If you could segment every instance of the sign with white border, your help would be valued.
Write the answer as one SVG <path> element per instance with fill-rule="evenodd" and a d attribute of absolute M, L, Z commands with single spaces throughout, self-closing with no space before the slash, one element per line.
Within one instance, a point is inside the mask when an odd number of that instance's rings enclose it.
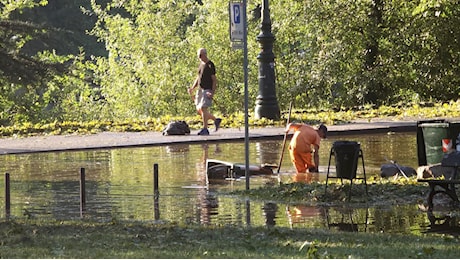
<path fill-rule="evenodd" d="M 244 39 L 244 22 L 243 3 L 239 2 L 234 2 L 229 4 L 230 22 L 230 39 L 232 42 L 235 41 L 243 41 Z"/>

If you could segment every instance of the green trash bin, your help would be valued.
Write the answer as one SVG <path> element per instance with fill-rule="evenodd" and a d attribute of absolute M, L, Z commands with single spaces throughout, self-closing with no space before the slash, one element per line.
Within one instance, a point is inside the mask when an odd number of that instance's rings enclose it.
<path fill-rule="evenodd" d="M 449 122 L 439 122 L 434 123 L 423 123 L 418 126 L 422 129 L 426 158 L 426 164 L 430 165 L 431 164 L 436 164 L 441 162 L 444 155 L 442 148 L 442 139 L 450 139 L 449 132 Z"/>
<path fill-rule="evenodd" d="M 336 167 L 336 174 L 338 178 L 342 178 L 351 180 L 356 178 L 357 167 L 359 155 L 360 147 L 360 143 L 352 141 L 337 141 L 333 143 L 332 149 L 334 154 Z"/>

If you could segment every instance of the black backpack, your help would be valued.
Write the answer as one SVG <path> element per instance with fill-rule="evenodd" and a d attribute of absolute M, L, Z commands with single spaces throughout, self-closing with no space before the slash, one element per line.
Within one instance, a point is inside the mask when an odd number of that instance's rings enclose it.
<path fill-rule="evenodd" d="M 162 134 L 165 135 L 186 135 L 190 134 L 190 129 L 188 125 L 185 121 L 170 121 L 167 126 L 163 129 Z"/>

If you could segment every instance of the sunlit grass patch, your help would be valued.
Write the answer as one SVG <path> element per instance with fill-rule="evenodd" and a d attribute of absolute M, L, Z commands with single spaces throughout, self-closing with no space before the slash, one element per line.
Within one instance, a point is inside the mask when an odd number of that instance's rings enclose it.
<path fill-rule="evenodd" d="M 326 182 L 313 182 L 308 184 L 299 182 L 287 183 L 276 186 L 265 186 L 248 190 L 233 191 L 233 194 L 252 197 L 250 198 L 279 201 L 302 202 L 320 204 L 326 204 L 343 201 L 348 201 L 360 203 L 367 202 L 367 203 L 393 205 L 402 204 L 420 203 L 425 200 L 428 189 L 426 185 L 418 183 L 415 177 L 408 178 L 410 179 L 400 178 L 396 180 L 390 179 L 385 179 L 371 178 L 367 180 L 368 197 L 366 194 L 366 186 L 362 180 L 354 180 L 352 186 L 349 180 L 344 180 L 343 183 L 339 179 L 328 182 L 326 193 Z M 350 186 L 351 188 L 351 194 L 349 198 Z"/>
<path fill-rule="evenodd" d="M 158 118 L 150 118 L 134 119 L 114 121 L 99 121 L 77 122 L 72 121 L 40 123 L 35 123 L 25 122 L 21 124 L 0 127 L 0 136 L 21 136 L 44 135 L 81 134 L 88 134 L 106 131 L 119 132 L 123 132 L 162 131 L 167 124 L 171 121 L 178 120 L 185 120 L 191 129 L 200 129 L 202 126 L 201 118 L 197 115 L 189 116 L 180 116 L 164 115 Z M 330 125 L 337 125 L 349 123 L 353 120 L 363 119 L 368 121 L 381 118 L 389 118 L 392 120 L 401 120 L 407 118 L 412 118 L 413 120 L 446 117 L 460 117 L 460 101 L 435 104 L 425 107 L 417 104 L 404 107 L 400 106 L 382 106 L 377 108 L 369 107 L 364 107 L 357 110 L 327 111 L 315 109 L 293 109 L 290 120 L 293 121 L 298 121 L 313 125 L 323 123 Z M 287 113 L 281 113 L 281 117 L 278 121 L 264 118 L 256 119 L 252 111 L 248 119 L 249 127 L 284 127 L 286 123 Z M 240 112 L 222 117 L 221 128 L 241 128 L 245 126 L 245 114 Z"/>

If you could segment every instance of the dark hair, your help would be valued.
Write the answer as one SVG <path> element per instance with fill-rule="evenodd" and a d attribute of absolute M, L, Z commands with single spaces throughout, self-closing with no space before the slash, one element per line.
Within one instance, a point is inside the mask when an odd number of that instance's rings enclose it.
<path fill-rule="evenodd" d="M 323 131 L 323 132 L 326 138 L 328 132 L 327 128 L 324 124 L 320 124 L 320 127 L 319 125 L 318 130 Z"/>

